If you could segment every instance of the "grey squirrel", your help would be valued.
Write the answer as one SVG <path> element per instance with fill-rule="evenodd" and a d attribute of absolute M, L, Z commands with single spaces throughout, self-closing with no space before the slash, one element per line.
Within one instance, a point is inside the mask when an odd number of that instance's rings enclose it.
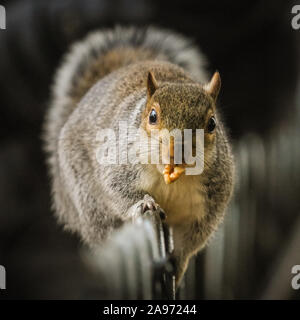
<path fill-rule="evenodd" d="M 234 164 L 229 141 L 220 116 L 216 107 L 216 102 L 221 85 L 220 74 L 216 72 L 209 82 L 205 70 L 205 58 L 189 39 L 172 32 L 151 27 L 147 28 L 117 28 L 110 30 L 96 31 L 74 45 L 66 56 L 56 75 L 52 92 L 52 101 L 46 118 L 44 137 L 50 174 L 52 181 L 53 205 L 59 221 L 69 230 L 79 233 L 84 242 L 93 247 L 98 246 L 115 230 L 125 222 L 133 220 L 147 209 L 163 208 L 166 214 L 166 223 L 173 227 L 175 248 L 174 253 L 176 264 L 176 280 L 178 285 L 187 266 L 189 259 L 203 247 L 222 219 L 233 189 Z M 189 176 L 176 172 L 181 166 L 167 165 L 163 173 L 155 164 L 126 164 L 102 166 L 96 161 L 95 151 L 97 147 L 96 136 L 98 131 L 103 128 L 116 128 L 120 120 L 130 121 L 130 125 L 150 131 L 152 126 L 159 128 L 204 128 L 204 170 L 201 175 Z"/>

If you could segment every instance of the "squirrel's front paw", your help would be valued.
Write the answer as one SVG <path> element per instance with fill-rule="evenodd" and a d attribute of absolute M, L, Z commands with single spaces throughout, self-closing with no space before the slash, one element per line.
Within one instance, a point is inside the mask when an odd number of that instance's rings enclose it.
<path fill-rule="evenodd" d="M 144 197 L 144 199 L 140 201 L 140 205 L 141 213 L 144 213 L 149 210 L 151 211 L 155 211 L 159 209 L 159 206 L 152 197 L 147 194 Z"/>
<path fill-rule="evenodd" d="M 167 217 L 164 211 L 155 201 L 150 195 L 146 194 L 143 199 L 139 201 L 135 204 L 128 210 L 127 214 L 131 216 L 133 219 L 141 216 L 147 212 L 147 211 L 151 211 L 153 213 L 159 213 L 161 219 L 163 220 Z"/>

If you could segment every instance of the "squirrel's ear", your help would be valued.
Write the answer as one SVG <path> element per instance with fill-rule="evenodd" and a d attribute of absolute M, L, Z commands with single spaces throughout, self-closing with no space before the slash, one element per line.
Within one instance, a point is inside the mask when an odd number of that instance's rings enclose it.
<path fill-rule="evenodd" d="M 151 97 L 157 89 L 158 87 L 158 85 L 154 75 L 151 71 L 149 71 L 147 79 L 147 95 L 149 100 Z"/>
<path fill-rule="evenodd" d="M 216 71 L 213 76 L 209 83 L 204 86 L 204 88 L 213 98 L 215 100 L 217 99 L 221 86 L 221 80 L 220 75 L 218 71 Z"/>

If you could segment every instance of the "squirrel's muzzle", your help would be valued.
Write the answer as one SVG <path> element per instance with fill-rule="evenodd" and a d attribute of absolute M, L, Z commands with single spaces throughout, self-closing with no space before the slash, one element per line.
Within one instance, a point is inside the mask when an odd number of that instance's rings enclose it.
<path fill-rule="evenodd" d="M 164 168 L 163 174 L 165 183 L 168 184 L 169 184 L 175 181 L 185 172 L 185 168 L 184 165 L 182 165 L 174 164 L 174 141 L 171 137 L 170 142 L 170 147 L 169 152 L 170 164 L 166 164 Z"/>

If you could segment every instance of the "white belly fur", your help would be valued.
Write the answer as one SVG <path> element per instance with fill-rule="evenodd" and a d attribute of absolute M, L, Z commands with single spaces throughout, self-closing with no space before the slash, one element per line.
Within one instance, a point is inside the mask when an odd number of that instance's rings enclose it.
<path fill-rule="evenodd" d="M 154 166 L 150 166 L 145 170 L 144 170 L 141 177 L 142 189 L 155 199 L 156 202 L 165 210 L 167 217 L 167 222 L 171 225 L 179 225 L 194 219 L 200 218 L 205 214 L 204 209 L 204 191 L 201 187 L 199 176 L 189 176 L 183 175 L 176 181 L 168 185 L 164 181 L 163 177 Z"/>

